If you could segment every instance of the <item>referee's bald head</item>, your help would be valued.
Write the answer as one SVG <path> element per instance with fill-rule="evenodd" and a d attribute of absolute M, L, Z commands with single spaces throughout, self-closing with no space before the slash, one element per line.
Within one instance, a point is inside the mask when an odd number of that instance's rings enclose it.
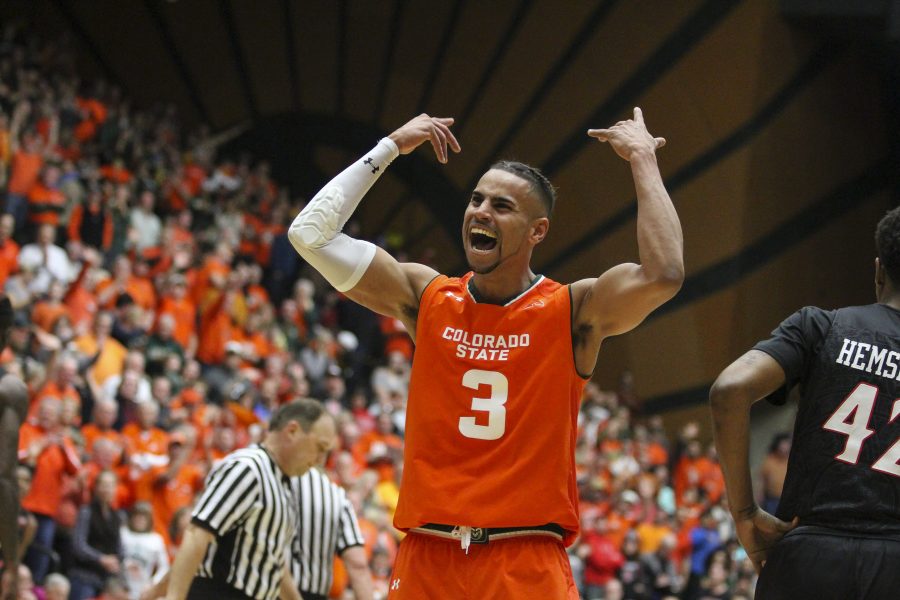
<path fill-rule="evenodd" d="M 281 405 L 272 415 L 269 422 L 269 431 L 280 431 L 292 421 L 296 421 L 300 425 L 304 432 L 309 432 L 314 424 L 325 414 L 324 408 L 322 404 L 314 400 L 306 399 L 300 399 Z"/>
<path fill-rule="evenodd" d="M 323 462 L 328 453 L 334 445 L 336 436 L 336 426 L 332 417 L 318 401 L 306 399 L 292 401 L 278 408 L 270 418 L 269 429 L 264 445 L 272 450 L 276 461 L 284 472 L 289 476 L 300 476 L 310 468 Z"/>

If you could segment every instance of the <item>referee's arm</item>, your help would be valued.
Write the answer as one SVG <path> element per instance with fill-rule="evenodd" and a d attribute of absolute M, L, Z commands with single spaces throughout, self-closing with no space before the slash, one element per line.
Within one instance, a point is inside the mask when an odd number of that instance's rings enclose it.
<path fill-rule="evenodd" d="M 340 555 L 345 564 L 352 589 L 356 600 L 373 600 L 374 593 L 371 573 L 367 561 L 364 547 L 359 545 L 355 545 L 345 549 Z"/>
<path fill-rule="evenodd" d="M 187 528 L 169 574 L 169 581 L 165 600 L 184 600 L 190 587 L 192 581 L 204 557 L 209 546 L 215 539 L 214 534 L 203 528 L 191 523 Z"/>
<path fill-rule="evenodd" d="M 280 600 L 303 600 L 302 596 L 292 576 L 290 562 L 289 560 L 285 562 L 280 587 Z"/>

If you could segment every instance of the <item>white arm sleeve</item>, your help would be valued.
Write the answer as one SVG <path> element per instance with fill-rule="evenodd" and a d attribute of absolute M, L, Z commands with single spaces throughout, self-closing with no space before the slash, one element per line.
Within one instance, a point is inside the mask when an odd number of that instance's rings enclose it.
<path fill-rule="evenodd" d="M 388 138 L 383 138 L 373 149 L 334 178 L 319 192 L 295 218 L 288 231 L 288 238 L 299 254 L 316 269 L 339 291 L 344 292 L 351 289 L 358 283 L 374 257 L 376 249 L 374 245 L 368 242 L 354 239 L 340 232 L 365 194 L 384 171 L 391 161 L 399 155 L 399 150 L 394 142 Z"/>

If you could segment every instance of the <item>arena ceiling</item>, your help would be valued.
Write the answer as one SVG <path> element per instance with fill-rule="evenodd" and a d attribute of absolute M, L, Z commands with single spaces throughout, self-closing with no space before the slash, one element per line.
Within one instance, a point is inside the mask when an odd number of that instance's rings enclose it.
<path fill-rule="evenodd" d="M 247 128 L 231 148 L 247 148 L 272 160 L 276 174 L 306 195 L 385 134 L 419 112 L 454 117 L 463 152 L 441 167 L 425 149 L 397 161 L 363 204 L 358 219 L 366 236 L 391 236 L 415 259 L 422 257 L 453 273 L 464 270 L 457 234 L 466 192 L 494 159 L 510 156 L 542 167 L 561 190 L 550 236 L 536 256 L 537 270 L 564 281 L 594 275 L 619 262 L 637 260 L 634 192 L 628 167 L 610 149 L 588 139 L 584 130 L 628 118 L 634 105 L 642 106 L 651 132 L 669 139 L 659 162 L 684 226 L 687 279 L 681 293 L 635 332 L 606 343 L 596 377 L 611 386 L 621 370 L 631 369 L 649 409 L 672 409 L 701 401 L 717 372 L 797 308 L 810 303 L 830 307 L 872 300 L 873 228 L 881 213 L 897 203 L 898 83 L 896 53 L 889 53 L 890 1 L 817 4 L 867 10 L 866 15 L 817 14 L 816 3 L 799 0 L 601 0 L 560 2 L 556 0 L 327 0 L 311 1 L 273 0 L 40 0 L 2 3 L 0 18 L 23 17 L 43 36 L 72 31 L 85 70 L 115 82 L 138 103 L 176 102 L 188 121 L 209 123 L 214 129 Z"/>

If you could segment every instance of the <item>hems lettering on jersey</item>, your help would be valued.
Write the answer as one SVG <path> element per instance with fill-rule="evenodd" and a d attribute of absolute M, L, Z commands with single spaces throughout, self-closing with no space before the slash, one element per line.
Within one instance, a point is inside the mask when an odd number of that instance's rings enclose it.
<path fill-rule="evenodd" d="M 835 362 L 842 365 L 889 379 L 900 380 L 900 353 L 868 343 L 844 338 L 842 347 Z"/>
<path fill-rule="evenodd" d="M 457 357 L 475 360 L 498 361 L 509 361 L 510 352 L 530 345 L 530 337 L 528 333 L 504 335 L 493 335 L 470 332 L 448 326 L 443 331 L 442 338 L 456 344 L 455 352 Z"/>

